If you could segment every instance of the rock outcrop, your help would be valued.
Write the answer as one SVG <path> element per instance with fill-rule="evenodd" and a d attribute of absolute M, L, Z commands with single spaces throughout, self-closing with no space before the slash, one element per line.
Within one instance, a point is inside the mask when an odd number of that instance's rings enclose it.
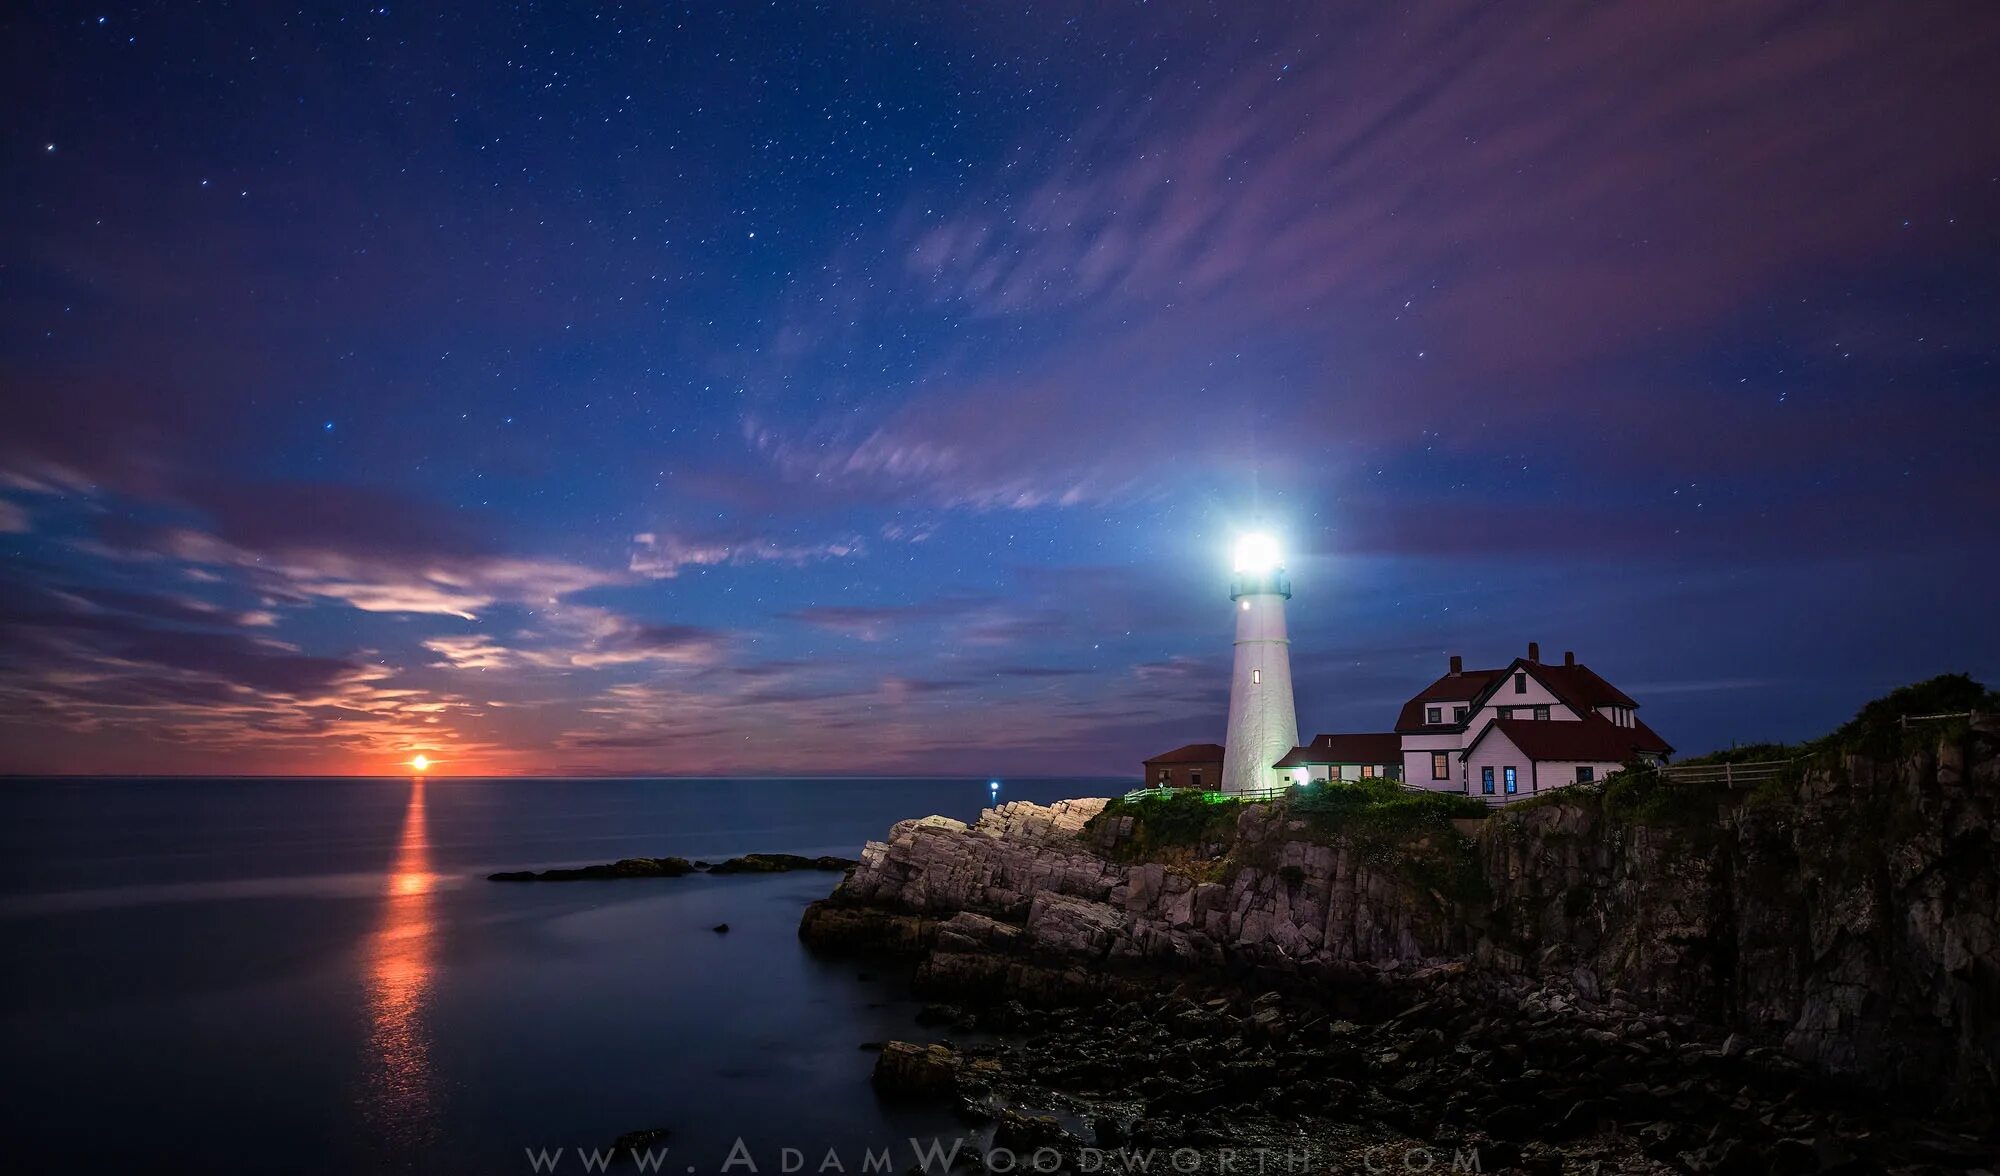
<path fill-rule="evenodd" d="M 678 857 L 620 859 L 612 863 L 537 871 L 504 871 L 488 875 L 488 880 L 505 882 L 592 881 L 646 878 L 676 878 L 700 871 L 718 875 L 783 873 L 801 870 L 844 871 L 856 865 L 855 860 L 833 856 L 807 857 L 793 854 L 753 853 L 711 864 Z"/>
<path fill-rule="evenodd" d="M 1622 1008 L 1689 1019 L 1776 1049 L 1816 1069 L 1966 1107 L 1992 1107 L 2000 1076 L 2000 728 L 1983 719 L 1963 738 L 1886 761 L 1851 756 L 1811 768 L 1786 787 L 1746 792 L 1668 792 L 1621 804 L 1606 787 L 1572 789 L 1497 815 L 1469 834 L 1432 831 L 1397 855 L 1275 804 L 1245 805 L 1219 851 L 1172 861 L 1123 861 L 1117 849 L 1132 830 L 1095 800 L 998 806 L 971 826 L 937 817 L 903 822 L 865 849 L 860 864 L 800 928 L 808 943 L 923 952 L 920 977 L 940 989 L 994 986 L 1025 998 L 1078 986 L 1145 986 L 1144 969 L 1166 966 L 1282 976 L 1324 991 L 1352 991 L 1452 967 L 1504 1002 L 1555 984 L 1576 1009 Z"/>

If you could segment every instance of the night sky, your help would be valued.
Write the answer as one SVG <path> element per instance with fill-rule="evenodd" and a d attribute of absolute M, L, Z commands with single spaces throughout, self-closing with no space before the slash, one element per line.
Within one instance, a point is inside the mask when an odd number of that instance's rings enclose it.
<path fill-rule="evenodd" d="M 1671 4 L 1033 5 L 15 5 L 0 22 L 0 398 L 0 771 L 385 773 L 424 750 L 448 773 L 1137 773 L 1141 756 L 1222 733 L 1230 649 L 1227 545 L 1260 521 L 1288 543 L 1301 730 L 1377 730 L 1457 652 L 1472 666 L 1574 648 L 1682 752 L 1822 733 L 1888 687 L 1949 670 L 2000 680 L 2000 7 L 1739 1 Z"/>

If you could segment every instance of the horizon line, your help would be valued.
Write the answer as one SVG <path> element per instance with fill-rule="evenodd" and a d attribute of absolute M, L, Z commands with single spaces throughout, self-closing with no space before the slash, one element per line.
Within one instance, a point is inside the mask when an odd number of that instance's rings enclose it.
<path fill-rule="evenodd" d="M 62 773 L 0 772 L 0 781 L 35 780 L 386 780 L 428 779 L 451 780 L 564 780 L 757 781 L 800 780 L 999 781 L 1116 780 L 1143 779 L 1138 776 L 1100 775 L 955 775 L 862 773 L 834 775 L 798 774 L 726 775 L 626 774 L 458 774 L 409 771 L 397 773 L 359 773 L 337 774 L 311 773 Z"/>

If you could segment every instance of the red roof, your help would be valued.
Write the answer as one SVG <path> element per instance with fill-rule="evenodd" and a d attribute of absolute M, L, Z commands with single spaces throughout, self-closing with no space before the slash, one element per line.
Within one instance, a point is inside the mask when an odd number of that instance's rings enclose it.
<path fill-rule="evenodd" d="M 1474 748 L 1496 729 L 1533 761 L 1624 762 L 1638 752 L 1669 754 L 1673 749 L 1641 721 L 1630 727 L 1618 726 L 1600 716 L 1592 715 L 1578 721 L 1505 719 L 1493 720 L 1467 747 L 1460 758 L 1468 758 Z"/>
<path fill-rule="evenodd" d="M 1143 761 L 1145 765 L 1184 763 L 1220 763 L 1224 757 L 1223 745 L 1211 743 L 1192 743 Z"/>
<path fill-rule="evenodd" d="M 1612 705 L 1636 707 L 1638 703 L 1583 664 L 1542 664 L 1523 661 L 1519 664 L 1528 669 L 1544 682 L 1552 692 L 1575 709 L 1583 710 Z"/>
<path fill-rule="evenodd" d="M 1425 719 L 1426 704 L 1444 704 L 1444 714 L 1449 715 L 1451 703 L 1469 703 L 1506 674 L 1509 667 L 1467 670 L 1455 675 L 1448 674 L 1436 680 L 1403 706 L 1395 724 L 1396 732 L 1420 731 L 1426 728 L 1445 729 L 1454 727 L 1452 723 L 1428 724 Z"/>
<path fill-rule="evenodd" d="M 1457 675 L 1446 674 L 1404 705 L 1395 724 L 1398 733 L 1457 729 L 1456 723 L 1427 724 L 1424 708 L 1431 704 L 1441 704 L 1446 715 L 1452 703 L 1466 703 L 1473 712 L 1516 671 L 1526 671 L 1546 686 L 1548 690 L 1582 717 L 1602 706 L 1618 705 L 1637 708 L 1637 703 L 1586 666 L 1579 663 L 1549 664 L 1519 658 L 1499 669 L 1466 670 Z"/>
<path fill-rule="evenodd" d="M 1393 732 L 1379 733 L 1319 734 L 1309 744 L 1296 748 L 1275 766 L 1288 767 L 1312 764 L 1357 764 L 1390 765 L 1401 763 L 1400 737 Z"/>

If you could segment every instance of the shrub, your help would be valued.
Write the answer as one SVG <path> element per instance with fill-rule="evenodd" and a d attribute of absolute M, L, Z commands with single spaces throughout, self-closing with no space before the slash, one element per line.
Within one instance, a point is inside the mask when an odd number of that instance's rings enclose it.
<path fill-rule="evenodd" d="M 1929 722 L 1905 731 L 1900 720 L 1906 716 L 2000 711 L 2000 696 L 1965 674 L 1947 674 L 1899 688 L 1863 706 L 1854 718 L 1824 739 L 1811 744 L 1812 750 L 1882 756 L 1897 754 L 1904 749 L 1906 735 L 1927 744 L 1956 733 L 1950 723 Z"/>
<path fill-rule="evenodd" d="M 1085 826 L 1093 833 L 1101 826 L 1128 816 L 1134 819 L 1131 836 L 1113 849 L 1117 855 L 1127 860 L 1141 860 L 1171 849 L 1199 851 L 1204 845 L 1229 840 L 1242 802 L 1218 793 L 1180 791 L 1114 799 Z"/>

